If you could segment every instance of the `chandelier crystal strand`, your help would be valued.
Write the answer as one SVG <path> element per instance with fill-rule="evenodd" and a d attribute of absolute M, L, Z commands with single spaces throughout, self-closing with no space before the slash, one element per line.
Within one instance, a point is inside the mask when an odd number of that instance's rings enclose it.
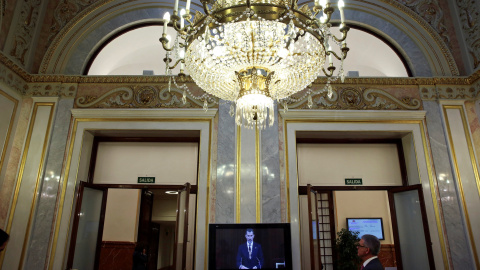
<path fill-rule="evenodd" d="M 344 76 L 334 75 L 335 68 L 332 62 L 333 56 L 341 62 L 339 72 L 343 73 L 343 61 L 348 51 L 345 41 L 349 28 L 344 24 L 343 1 L 339 4 L 341 21 L 340 28 L 342 35 L 338 38 L 330 33 L 331 24 L 330 19 L 335 9 L 327 0 L 316 0 L 313 8 L 306 5 L 298 7 L 296 0 L 200 0 L 203 5 L 205 15 L 196 10 L 195 16 L 190 15 L 188 1 L 185 13 L 175 10 L 172 16 L 166 16 L 178 33 L 171 47 L 165 28 L 160 40 L 166 52 L 167 73 L 180 64 L 180 81 L 185 82 L 185 69 L 198 86 L 208 93 L 194 99 L 204 99 L 204 109 L 208 107 L 207 101 L 213 101 L 211 95 L 235 105 L 235 120 L 238 125 L 249 128 L 272 126 L 274 121 L 274 100 L 282 102 L 285 111 L 289 109 L 287 103 L 297 99 L 290 96 L 302 91 L 316 79 L 322 71 L 328 78 L 326 89 L 331 97 L 331 80 L 341 77 L 343 82 Z M 308 89 L 299 99 L 309 98 L 309 108 L 312 103 L 312 90 Z M 174 77 L 174 85 L 192 95 L 185 83 L 179 87 Z M 334 44 L 340 46 L 340 53 L 334 53 L 329 47 Z M 327 50 L 330 59 L 326 62 Z"/>

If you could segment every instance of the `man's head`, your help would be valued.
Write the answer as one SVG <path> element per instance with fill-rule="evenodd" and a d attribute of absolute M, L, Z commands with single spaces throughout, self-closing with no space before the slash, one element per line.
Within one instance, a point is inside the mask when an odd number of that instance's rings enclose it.
<path fill-rule="evenodd" d="M 358 257 L 360 257 L 364 261 L 373 256 L 377 256 L 380 250 L 380 242 L 376 236 L 372 235 L 366 234 L 364 235 L 363 235 L 357 246 L 357 251 Z"/>
<path fill-rule="evenodd" d="M 246 230 L 245 238 L 246 238 L 248 243 L 252 243 L 254 238 L 254 234 L 253 229 L 250 228 Z"/>

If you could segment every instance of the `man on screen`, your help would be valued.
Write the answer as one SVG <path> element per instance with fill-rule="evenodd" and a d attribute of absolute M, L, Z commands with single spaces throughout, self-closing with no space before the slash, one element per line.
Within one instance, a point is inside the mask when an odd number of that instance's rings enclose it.
<path fill-rule="evenodd" d="M 261 269 L 263 265 L 264 261 L 262 249 L 261 245 L 253 241 L 254 235 L 253 229 L 250 228 L 246 230 L 245 237 L 247 241 L 239 246 L 238 249 L 236 261 L 236 265 L 238 269 Z"/>

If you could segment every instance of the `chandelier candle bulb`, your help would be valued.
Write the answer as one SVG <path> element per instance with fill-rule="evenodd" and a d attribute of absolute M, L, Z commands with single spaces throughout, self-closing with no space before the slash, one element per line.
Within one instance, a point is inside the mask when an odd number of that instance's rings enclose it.
<path fill-rule="evenodd" d="M 167 42 L 168 40 L 166 47 L 169 48 L 171 47 L 171 36 L 167 34 L 166 36 Z"/>
<path fill-rule="evenodd" d="M 330 44 L 328 48 L 329 54 L 329 63 L 332 64 L 333 62 L 333 54 L 329 51 L 332 51 L 332 48 Z"/>
<path fill-rule="evenodd" d="M 341 19 L 341 23 L 344 24 L 344 7 L 345 5 L 343 0 L 339 0 L 338 4 L 339 12 L 340 10 Z"/>
<path fill-rule="evenodd" d="M 174 10 L 174 14 L 178 14 L 178 12 L 179 0 L 175 0 Z"/>
<path fill-rule="evenodd" d="M 188 15 L 190 12 L 190 10 L 191 0 L 187 0 L 186 5 L 186 9 Z"/>
<path fill-rule="evenodd" d="M 184 17 L 183 17 L 186 13 L 185 9 L 181 9 L 180 14 L 180 28 L 183 29 L 184 27 Z"/>
<path fill-rule="evenodd" d="M 163 34 L 166 35 L 167 31 L 167 26 L 170 20 L 170 13 L 168 12 L 166 12 L 163 17 L 164 22 L 163 27 Z"/>

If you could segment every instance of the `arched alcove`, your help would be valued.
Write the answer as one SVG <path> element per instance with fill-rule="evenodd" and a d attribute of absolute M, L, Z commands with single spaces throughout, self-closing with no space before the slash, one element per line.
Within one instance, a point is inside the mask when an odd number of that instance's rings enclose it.
<path fill-rule="evenodd" d="M 165 65 L 162 59 L 166 55 L 157 37 L 162 30 L 162 26 L 154 25 L 141 25 L 125 31 L 113 37 L 100 46 L 90 59 L 83 74 L 86 75 L 142 75 L 144 71 L 152 71 L 152 75 L 165 75 Z M 344 64 L 345 71 L 349 76 L 372 77 L 408 77 L 410 72 L 401 54 L 397 52 L 392 44 L 388 44 L 386 40 L 357 28 L 352 28 L 349 33 L 348 43 L 352 44 L 349 55 Z M 169 27 L 169 35 L 174 37 L 174 30 Z M 355 46 L 359 44 L 368 44 L 368 46 Z M 373 54 L 377 54 L 377 57 L 372 57 Z"/>
<path fill-rule="evenodd" d="M 149 23 L 153 24 L 160 23 L 164 12 L 172 10 L 172 3 L 146 3 L 136 0 L 119 3 L 112 1 L 93 4 L 89 9 L 81 13 L 66 26 L 54 40 L 42 62 L 40 73 L 82 74 L 88 64 L 89 60 L 106 40 L 135 25 Z M 451 54 L 447 47 L 439 36 L 422 18 L 398 2 L 390 0 L 378 1 L 371 1 L 349 0 L 346 6 L 345 11 L 347 23 L 370 30 L 384 37 L 398 48 L 405 61 L 411 69 L 412 76 L 419 77 L 458 75 L 458 70 Z M 192 11 L 201 10 L 198 1 L 193 1 Z M 360 46 L 352 43 L 349 47 Z M 334 14 L 334 19 L 339 15 Z"/>

